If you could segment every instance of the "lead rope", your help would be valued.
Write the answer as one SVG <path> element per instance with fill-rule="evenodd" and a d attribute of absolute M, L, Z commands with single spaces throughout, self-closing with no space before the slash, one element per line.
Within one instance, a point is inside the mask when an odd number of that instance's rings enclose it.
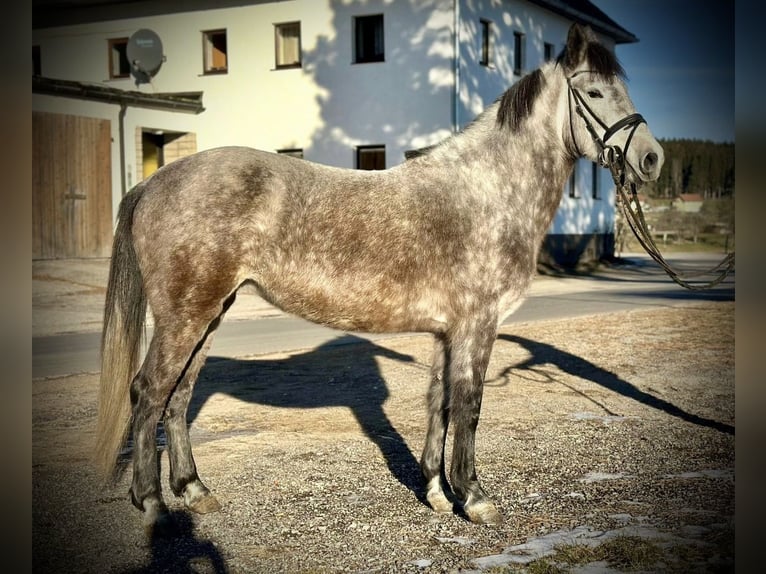
<path fill-rule="evenodd" d="M 687 275 L 683 276 L 672 268 L 662 255 L 651 234 L 643 214 L 634 183 L 625 184 L 621 183 L 624 178 L 621 173 L 621 169 L 615 167 L 616 161 L 606 167 L 608 167 L 615 183 L 618 196 L 618 203 L 626 220 L 636 238 L 644 249 L 665 271 L 674 282 L 687 289 L 697 291 L 710 289 L 722 282 L 734 269 L 735 261 L 735 252 L 730 253 L 718 264 L 709 270 L 693 275 Z M 716 278 L 704 284 L 692 284 L 689 280 L 692 276 L 712 274 L 717 274 Z M 631 204 L 636 207 L 631 209 Z"/>

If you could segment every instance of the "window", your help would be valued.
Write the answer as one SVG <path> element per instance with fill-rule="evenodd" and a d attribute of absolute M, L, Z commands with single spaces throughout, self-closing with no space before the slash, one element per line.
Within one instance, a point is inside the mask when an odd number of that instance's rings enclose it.
<path fill-rule="evenodd" d="M 40 46 L 35 44 L 32 48 L 32 52 L 33 76 L 41 76 L 41 63 Z"/>
<path fill-rule="evenodd" d="M 577 176 L 578 168 L 577 170 L 578 162 L 577 160 L 574 164 L 572 172 L 569 179 L 568 186 L 569 187 L 568 194 L 569 198 L 578 198 L 576 182 L 577 180 Z"/>
<path fill-rule="evenodd" d="M 354 62 L 359 63 L 380 62 L 384 61 L 384 35 L 383 14 L 378 15 L 354 17 L 355 51 Z"/>
<path fill-rule="evenodd" d="M 514 32 L 514 74 L 519 75 L 523 74 L 525 67 L 525 34 L 518 32 Z"/>
<path fill-rule="evenodd" d="M 480 22 L 481 26 L 481 51 L 480 64 L 484 66 L 491 66 L 491 42 L 492 22 L 487 20 L 482 19 Z"/>
<path fill-rule="evenodd" d="M 277 69 L 288 68 L 296 68 L 301 67 L 301 27 L 300 22 L 290 22 L 292 23 L 275 24 L 275 56 Z"/>
<path fill-rule="evenodd" d="M 600 173 L 599 165 L 593 161 L 592 165 L 592 180 L 591 184 L 592 198 L 597 200 L 601 199 L 600 192 Z"/>
<path fill-rule="evenodd" d="M 546 62 L 552 60 L 554 57 L 554 45 L 550 43 L 546 42 L 544 44 L 544 61 Z"/>
<path fill-rule="evenodd" d="M 290 148 L 288 149 L 283 149 L 277 150 L 278 154 L 286 155 L 298 158 L 303 160 L 303 149 L 297 148 Z"/>
<path fill-rule="evenodd" d="M 385 146 L 377 145 L 373 146 L 361 146 L 357 147 L 356 160 L 356 165 L 357 169 L 368 170 L 381 170 L 385 169 L 386 160 L 385 155 Z"/>
<path fill-rule="evenodd" d="M 226 30 L 202 31 L 203 39 L 203 69 L 205 74 L 214 74 L 227 73 L 228 69 L 227 44 L 227 39 Z"/>
<path fill-rule="evenodd" d="M 109 78 L 112 79 L 126 78 L 130 76 L 130 64 L 127 57 L 127 50 L 128 38 L 108 39 L 109 59 Z"/>

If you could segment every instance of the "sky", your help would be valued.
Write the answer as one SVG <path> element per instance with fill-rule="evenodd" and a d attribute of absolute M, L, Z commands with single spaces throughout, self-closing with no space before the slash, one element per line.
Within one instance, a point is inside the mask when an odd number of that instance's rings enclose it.
<path fill-rule="evenodd" d="M 612 19 L 639 39 L 637 43 L 616 45 L 616 54 L 628 75 L 628 88 L 637 111 L 643 115 L 655 137 L 664 139 L 681 138 L 709 140 L 717 142 L 735 142 L 735 109 L 734 0 L 590 0 Z"/>

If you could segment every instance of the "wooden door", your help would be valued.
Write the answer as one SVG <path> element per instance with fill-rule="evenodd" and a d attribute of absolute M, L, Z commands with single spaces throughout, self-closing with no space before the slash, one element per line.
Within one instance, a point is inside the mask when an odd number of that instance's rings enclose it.
<path fill-rule="evenodd" d="M 40 112 L 33 112 L 33 258 L 40 259 L 83 257 L 105 257 L 110 255 L 112 236 L 111 141 L 110 120 Z"/>

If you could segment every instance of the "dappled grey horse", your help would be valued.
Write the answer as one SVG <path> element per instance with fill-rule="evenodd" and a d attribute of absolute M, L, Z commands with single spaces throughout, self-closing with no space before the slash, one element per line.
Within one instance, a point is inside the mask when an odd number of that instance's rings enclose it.
<path fill-rule="evenodd" d="M 149 531 L 167 526 L 169 513 L 161 495 L 156 438 L 158 423 L 162 418 L 168 441 L 170 487 L 189 509 L 202 513 L 218 510 L 220 504 L 198 477 L 185 418 L 193 387 L 217 327 L 241 284 L 251 282 L 265 300 L 285 311 L 340 330 L 374 332 L 429 332 L 435 341 L 428 400 L 427 434 L 421 461 L 428 503 L 438 512 L 454 511 L 446 492 L 450 487 L 471 522 L 496 524 L 503 519 L 478 481 L 473 457 L 484 379 L 499 324 L 519 306 L 534 274 L 539 248 L 554 216 L 575 161 L 582 156 L 595 161 L 619 153 L 625 160 L 625 177 L 637 183 L 658 178 L 664 154 L 629 98 L 619 63 L 587 27 L 572 26 L 562 55 L 519 80 L 462 132 L 398 166 L 382 171 L 345 170 L 242 147 L 212 149 L 172 162 L 132 189 L 120 203 L 105 306 L 96 454 L 104 474 L 114 477 L 118 453 L 131 430 L 133 439 L 131 497 Z M 146 304 L 154 316 L 154 333 L 139 369 Z M 454 442 L 448 481 L 445 469 L 445 442 L 449 423 L 453 426 Z"/>

